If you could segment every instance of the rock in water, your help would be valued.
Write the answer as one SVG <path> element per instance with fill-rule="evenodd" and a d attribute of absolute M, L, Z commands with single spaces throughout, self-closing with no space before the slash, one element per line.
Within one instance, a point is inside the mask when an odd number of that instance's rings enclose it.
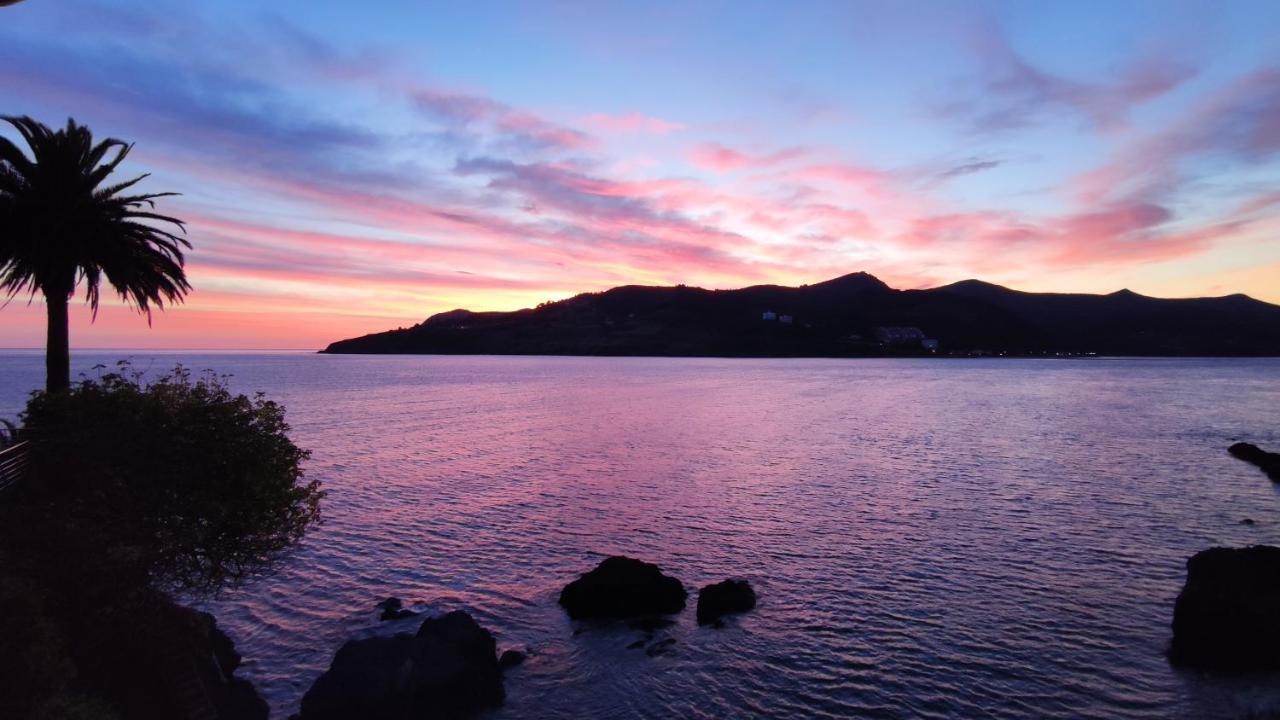
<path fill-rule="evenodd" d="M 1233 672 L 1280 668 L 1280 548 L 1259 545 L 1245 548 L 1213 548 L 1198 553 L 1187 562 L 1187 580 L 1175 603 L 1170 659 L 1176 664 L 1200 669 Z"/>
<path fill-rule="evenodd" d="M 402 601 L 398 598 L 392 596 L 377 604 L 377 608 L 382 611 L 380 617 L 381 621 L 389 621 L 402 619 L 416 615 L 413 611 L 402 608 Z"/>
<path fill-rule="evenodd" d="M 1280 482 L 1280 453 L 1267 452 L 1252 444 L 1239 441 L 1228 448 L 1228 452 L 1235 457 L 1255 465 L 1264 471 L 1272 481 Z"/>
<path fill-rule="evenodd" d="M 655 657 L 668 653 L 677 641 L 673 638 L 666 638 L 650 645 L 646 650 L 647 657 Z"/>
<path fill-rule="evenodd" d="M 501 672 L 496 655 L 496 644 L 493 636 L 465 612 L 455 611 L 441 617 L 425 620 L 416 635 L 402 634 L 349 641 L 337 652 L 330 667 L 311 687 L 301 701 L 300 720 L 336 720 L 354 718 L 369 720 L 412 720 L 466 718 L 483 708 L 501 705 L 504 697 Z"/>
<path fill-rule="evenodd" d="M 704 587 L 699 592 L 697 608 L 697 621 L 700 625 L 713 624 L 719 621 L 723 615 L 748 611 L 754 608 L 756 603 L 756 596 L 748 581 L 742 580 L 726 580 L 719 583 Z"/>
<path fill-rule="evenodd" d="M 627 557 L 615 556 L 605 560 L 596 568 L 570 583 L 562 590 L 559 601 L 571 618 L 621 618 L 652 614 L 667 614 L 679 612 L 686 604 L 687 592 L 678 579 L 664 575 L 658 566 Z"/>
<path fill-rule="evenodd" d="M 503 652 L 499 658 L 498 662 L 500 669 L 505 670 L 514 667 L 524 662 L 527 657 L 526 653 L 521 650 L 510 649 Z"/>

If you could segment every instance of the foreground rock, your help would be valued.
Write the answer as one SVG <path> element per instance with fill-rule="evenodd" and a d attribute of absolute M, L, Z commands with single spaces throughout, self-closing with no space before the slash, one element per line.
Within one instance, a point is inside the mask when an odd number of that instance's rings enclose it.
<path fill-rule="evenodd" d="M 337 652 L 329 669 L 314 683 L 301 702 L 300 720 L 410 720 L 465 718 L 484 708 L 501 705 L 504 693 L 494 637 L 465 612 L 455 611 L 441 617 L 425 620 L 415 636 L 407 633 L 349 641 Z"/>
<path fill-rule="evenodd" d="M 699 592 L 697 608 L 697 622 L 701 625 L 718 624 L 723 616 L 727 614 L 746 612 L 754 608 L 756 604 L 756 596 L 748 581 L 742 580 L 726 580 L 721 582 L 703 587 Z"/>
<path fill-rule="evenodd" d="M 230 637 L 217 627 L 214 616 L 208 613 L 178 607 L 178 614 L 183 617 L 191 635 L 186 647 L 202 648 L 207 646 L 213 658 L 213 664 L 197 662 L 191 665 L 200 677 L 203 698 L 215 707 L 219 718 L 245 720 L 258 719 L 265 720 L 268 716 L 268 706 L 250 682 L 233 674 L 243 661 Z M 193 654 L 199 659 L 201 650 L 193 649 Z"/>
<path fill-rule="evenodd" d="M 559 601 L 571 618 L 621 618 L 645 615 L 677 613 L 686 606 L 687 592 L 679 580 L 663 574 L 658 566 L 627 557 L 615 556 L 607 559 L 594 569 L 569 584 L 562 590 Z"/>
<path fill-rule="evenodd" d="M 1255 465 L 1265 472 L 1272 481 L 1280 483 L 1280 453 L 1267 452 L 1250 443 L 1239 442 L 1232 445 L 1228 448 L 1228 452 L 1235 457 Z"/>
<path fill-rule="evenodd" d="M 1187 580 L 1175 604 L 1170 659 L 1177 664 L 1194 668 L 1224 672 L 1236 672 L 1280 668 L 1280 548 L 1259 545 L 1245 548 L 1214 548 L 1198 553 L 1187 562 Z"/>

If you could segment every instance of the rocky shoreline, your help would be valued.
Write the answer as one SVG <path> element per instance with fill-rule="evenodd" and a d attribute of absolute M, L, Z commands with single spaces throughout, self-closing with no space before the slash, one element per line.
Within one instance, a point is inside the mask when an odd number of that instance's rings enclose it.
<path fill-rule="evenodd" d="M 499 656 L 493 635 L 462 610 L 425 619 L 415 634 L 406 633 L 348 641 L 336 654 L 331 665 L 304 696 L 297 720 L 333 720 L 350 717 L 389 720 L 416 718 L 462 718 L 504 702 L 503 674 L 526 658 L 522 650 L 508 650 Z M 1176 667 L 1227 674 L 1280 668 L 1280 618 L 1273 610 L 1280 605 L 1280 548 L 1258 545 L 1242 548 L 1215 547 L 1198 553 L 1188 560 L 1186 582 L 1174 605 L 1169 660 Z M 684 611 L 689 594 L 681 580 L 665 574 L 657 565 L 624 556 L 612 556 L 564 586 L 557 601 L 571 620 L 584 623 L 625 621 L 645 635 L 626 647 L 656 657 L 672 651 L 676 638 L 655 639 L 655 631 L 672 623 L 668 616 Z M 724 628 L 727 616 L 754 610 L 758 598 L 748 580 L 728 579 L 699 589 L 696 616 L 698 626 Z M 1275 480 L 1279 455 L 1239 442 L 1230 448 L 1230 454 L 1259 466 Z M 395 597 L 378 604 L 382 620 L 400 620 L 415 615 Z"/>
<path fill-rule="evenodd" d="M 484 709 L 501 705 L 505 697 L 503 673 L 525 661 L 525 652 L 511 648 L 498 655 L 495 637 L 466 611 L 455 610 L 441 616 L 426 618 L 415 633 L 402 633 L 347 641 L 337 652 L 328 670 L 306 692 L 295 720 L 339 720 L 358 717 L 369 720 L 450 719 L 467 717 Z M 646 632 L 646 637 L 631 646 L 653 657 L 669 652 L 676 641 L 673 637 L 651 642 L 653 630 L 671 622 L 666 617 L 684 610 L 688 594 L 680 580 L 663 573 L 657 565 L 616 555 L 564 586 L 558 601 L 572 620 L 587 622 L 625 621 Z M 755 607 L 755 594 L 746 580 L 729 580 L 706 587 L 699 593 L 698 624 L 723 627 L 722 617 Z M 382 620 L 400 620 L 415 615 L 398 598 L 388 598 L 377 605 Z"/>
<path fill-rule="evenodd" d="M 350 640 L 337 651 L 329 667 L 307 691 L 293 720 L 464 718 L 505 702 L 504 675 L 526 660 L 526 651 L 510 647 L 500 653 L 494 635 L 463 610 L 454 610 L 440 616 L 426 616 L 415 631 Z M 1187 561 L 1187 579 L 1174 605 L 1168 659 L 1177 667 L 1221 675 L 1280 669 L 1280 620 L 1273 610 L 1280 605 L 1280 547 L 1256 545 L 1242 548 L 1215 547 L 1197 553 Z M 669 617 L 686 610 L 690 593 L 679 579 L 665 574 L 659 566 L 626 556 L 612 556 L 564 586 L 557 600 L 571 621 L 583 624 L 625 622 L 645 635 L 627 647 L 655 658 L 675 650 L 676 639 L 656 637 L 656 631 L 672 623 Z M 180 680 L 156 670 L 168 692 L 168 708 L 183 706 L 182 692 L 173 690 L 186 682 L 189 696 L 203 695 L 218 720 L 267 718 L 267 708 L 249 683 L 233 674 L 241 661 L 230 639 L 218 629 L 212 616 L 165 601 L 153 604 L 152 622 L 165 629 L 166 641 L 156 646 L 195 669 Z M 755 609 L 757 593 L 747 580 L 728 579 L 702 587 L 697 593 L 696 620 L 701 627 L 723 628 L 728 617 Z M 1240 442 L 1229 449 L 1232 455 L 1257 465 L 1269 474 L 1278 455 Z M 399 621 L 418 615 L 397 598 L 387 598 L 375 606 L 382 621 Z"/>
<path fill-rule="evenodd" d="M 0 635 L 6 646 L 22 650 L 0 654 L 0 717 L 73 718 L 80 720 L 171 720 L 175 718 L 203 718 L 207 720 L 266 720 L 269 708 L 249 681 L 236 675 L 242 660 L 230 637 L 220 629 L 212 615 L 183 606 L 152 586 L 127 563 L 106 552 L 92 525 L 82 524 L 54 510 L 32 505 L 0 502 Z"/>

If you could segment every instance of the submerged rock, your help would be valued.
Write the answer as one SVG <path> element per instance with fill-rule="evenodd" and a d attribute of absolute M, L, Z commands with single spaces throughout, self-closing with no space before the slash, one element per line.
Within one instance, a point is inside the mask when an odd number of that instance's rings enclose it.
<path fill-rule="evenodd" d="M 402 602 L 399 598 L 393 597 L 389 597 L 378 604 L 377 608 L 381 610 L 380 620 L 385 621 L 397 620 L 415 616 L 416 612 L 402 608 Z"/>
<path fill-rule="evenodd" d="M 1175 603 L 1170 659 L 1178 665 L 1222 672 L 1236 672 L 1280 668 L 1280 548 L 1259 545 L 1245 548 L 1216 547 L 1198 553 L 1187 562 L 1187 580 Z"/>
<path fill-rule="evenodd" d="M 498 664 L 501 669 L 505 670 L 523 663 L 527 657 L 526 653 L 515 649 L 510 649 L 503 652 L 499 658 Z"/>
<path fill-rule="evenodd" d="M 301 701 L 300 720 L 336 720 L 352 718 L 371 720 L 447 719 L 468 717 L 482 708 L 500 706 L 504 697 L 501 669 L 496 656 L 496 644 L 492 635 L 461 610 L 426 620 L 414 636 L 407 633 L 349 641 L 338 650 L 329 669 L 311 687 Z"/>
<path fill-rule="evenodd" d="M 665 654 L 670 651 L 677 641 L 673 638 L 666 638 L 650 645 L 645 651 L 648 657 L 656 657 Z"/>
<path fill-rule="evenodd" d="M 1228 452 L 1235 457 L 1255 465 L 1265 472 L 1272 481 L 1280 483 L 1280 453 L 1268 452 L 1250 443 L 1238 442 L 1228 447 Z"/>
<path fill-rule="evenodd" d="M 677 613 L 686 605 L 687 592 L 678 579 L 664 575 L 658 566 L 627 557 L 615 556 L 604 560 L 597 567 L 566 586 L 560 594 L 559 602 L 572 618 L 621 618 L 645 615 Z"/>
<path fill-rule="evenodd" d="M 726 614 L 746 612 L 754 608 L 756 604 L 756 596 L 748 581 L 731 579 L 703 587 L 699 592 L 697 608 L 697 621 L 700 625 L 715 624 Z"/>
<path fill-rule="evenodd" d="M 652 615 L 646 615 L 635 619 L 628 622 L 628 627 L 650 634 L 674 625 L 675 621 L 667 617 Z"/>

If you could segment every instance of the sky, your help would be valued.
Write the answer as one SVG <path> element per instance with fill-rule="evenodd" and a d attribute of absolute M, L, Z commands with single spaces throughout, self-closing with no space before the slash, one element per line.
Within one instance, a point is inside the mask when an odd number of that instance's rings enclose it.
<path fill-rule="evenodd" d="M 972 277 L 1036 292 L 1135 292 L 1164 297 L 1240 294 L 1280 302 L 1280 2 L 816 2 L 415 2 L 28 0 L 0 9 L 0 114 L 30 115 L 54 127 L 73 117 L 97 133 L 136 143 L 122 174 L 151 173 L 141 188 L 182 193 L 160 207 L 188 221 L 190 296 L 148 320 L 118 302 L 104 303 L 95 321 L 79 302 L 72 313 L 73 348 L 319 348 L 333 340 L 409 325 L 449 309 L 509 310 L 626 284 L 685 284 L 713 288 L 810 283 L 864 270 L 899 288 L 932 287 Z M 44 303 L 19 296 L 0 309 L 0 347 L 41 347 L 44 341 Z"/>

